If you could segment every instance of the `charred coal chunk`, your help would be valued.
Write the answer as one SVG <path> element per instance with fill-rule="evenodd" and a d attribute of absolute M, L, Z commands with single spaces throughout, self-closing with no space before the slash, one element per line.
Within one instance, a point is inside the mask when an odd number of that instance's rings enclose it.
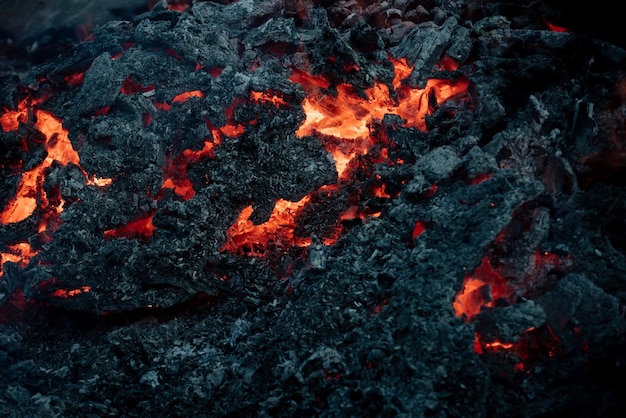
<path fill-rule="evenodd" d="M 406 58 L 409 64 L 413 66 L 412 72 L 409 78 L 409 85 L 413 87 L 423 87 L 426 81 L 435 65 L 442 57 L 459 22 L 455 18 L 449 17 L 442 26 L 421 28 L 423 27 L 417 27 L 397 46 L 391 49 L 392 54 L 397 58 Z"/>
<path fill-rule="evenodd" d="M 615 324 L 615 329 L 620 329 L 619 301 L 613 296 L 605 292 L 594 284 L 581 273 L 571 273 L 561 279 L 553 290 L 540 297 L 537 301 L 546 312 L 548 324 L 563 338 L 570 350 L 579 349 L 583 341 L 577 333 L 582 333 L 591 347 L 599 347 L 603 344 L 598 342 L 611 337 L 609 330 L 613 328 L 605 324 Z M 594 341 L 599 343 L 594 345 Z"/>
<path fill-rule="evenodd" d="M 94 59 L 92 63 L 90 69 L 86 72 L 82 89 L 77 98 L 80 107 L 77 111 L 83 115 L 90 114 L 99 109 L 111 106 L 118 94 L 124 80 L 117 72 L 112 63 L 111 55 L 107 52 Z"/>
<path fill-rule="evenodd" d="M 91 42 L 80 43 L 70 50 L 58 55 L 36 67 L 29 74 L 29 82 L 36 84 L 38 77 L 45 77 L 54 83 L 61 85 L 63 84 L 65 75 L 83 72 L 88 69 L 92 62 L 98 57 L 105 53 L 115 56 L 121 53 L 124 49 L 121 44 L 132 41 L 132 34 L 133 26 L 128 22 L 111 22 L 102 26 L 99 30 L 94 32 L 95 39 Z"/>
<path fill-rule="evenodd" d="M 0 76 L 0 108 L 16 109 L 18 97 L 17 97 L 19 81 L 19 76 L 11 74 Z"/>
<path fill-rule="evenodd" d="M 518 342 L 528 329 L 539 328 L 545 324 L 547 320 L 547 314 L 541 305 L 531 300 L 527 300 L 509 306 L 485 310 L 476 318 L 476 330 L 480 335 L 483 342 L 487 343 L 497 341 L 511 343 Z"/>
<path fill-rule="evenodd" d="M 328 19 L 325 9 L 315 9 L 316 26 L 320 32 L 318 38 L 305 38 L 305 45 L 309 56 L 307 62 L 308 68 L 300 68 L 313 74 L 323 74 L 332 84 L 349 83 L 357 89 L 364 89 L 372 84 L 371 76 L 360 69 L 368 66 L 368 60 L 359 52 L 355 50 L 349 38 L 336 29 L 329 26 Z M 386 60 L 386 54 L 377 55 L 381 61 Z M 383 50 L 374 50 L 369 53 L 381 54 Z M 319 42 L 319 37 L 324 38 L 324 42 Z"/>

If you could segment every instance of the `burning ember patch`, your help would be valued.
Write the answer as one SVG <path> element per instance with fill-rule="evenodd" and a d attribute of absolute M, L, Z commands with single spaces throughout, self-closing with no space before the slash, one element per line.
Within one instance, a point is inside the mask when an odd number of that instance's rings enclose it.
<path fill-rule="evenodd" d="M 61 121 L 49 112 L 35 109 L 36 104 L 31 104 L 25 98 L 19 105 L 17 111 L 5 111 L 0 120 L 0 124 L 5 132 L 17 131 L 19 123 L 26 122 L 28 117 L 34 118 L 34 128 L 44 135 L 45 139 L 44 145 L 46 156 L 40 164 L 22 174 L 17 186 L 16 194 L 6 205 L 0 214 L 0 223 L 7 224 L 20 222 L 32 215 L 36 208 L 55 211 L 59 214 L 63 209 L 63 203 L 62 199 L 54 208 L 50 208 L 50 203 L 43 189 L 45 171 L 55 163 L 63 165 L 72 164 L 79 165 L 79 157 L 68 138 L 68 131 L 63 128 Z M 110 184 L 111 179 L 103 179 L 93 176 L 90 180 L 88 174 L 83 171 L 86 177 L 86 181 L 94 185 L 103 186 Z M 26 143 L 24 145 L 26 153 L 31 144 Z"/>
<path fill-rule="evenodd" d="M 474 417 L 621 416 L 625 410 L 621 390 L 606 382 L 623 374 L 626 327 L 624 319 L 624 181 L 625 105 L 623 69 L 626 51 L 554 24 L 542 1 L 518 8 L 509 2 L 337 1 L 145 1 L 142 11 L 116 10 L 125 20 L 92 26 L 72 48 L 15 75 L 0 64 L 0 364 L 0 414 L 27 416 L 191 416 L 469 416 Z"/>
<path fill-rule="evenodd" d="M 342 177 L 347 166 L 354 157 L 366 154 L 369 148 L 370 122 L 377 120 L 382 120 L 385 115 L 392 114 L 401 117 L 404 121 L 403 126 L 414 127 L 422 130 L 426 129 L 425 116 L 433 112 L 433 107 L 429 104 L 429 100 L 434 100 L 435 104 L 439 105 L 452 96 L 464 93 L 468 85 L 467 80 L 452 83 L 447 80 L 429 80 L 424 89 L 413 89 L 403 85 L 405 78 L 413 69 L 403 60 L 391 60 L 394 67 L 393 95 L 385 83 L 379 82 L 363 92 L 363 97 L 358 96 L 353 87 L 347 84 L 336 85 L 336 94 L 320 94 L 320 88 L 328 88 L 331 84 L 322 78 L 304 75 L 298 71 L 291 77 L 292 81 L 301 83 L 308 94 L 302 105 L 307 118 L 297 131 L 298 136 L 303 137 L 316 132 L 324 135 L 337 137 L 352 144 L 346 149 L 337 149 L 333 151 L 339 176 Z"/>

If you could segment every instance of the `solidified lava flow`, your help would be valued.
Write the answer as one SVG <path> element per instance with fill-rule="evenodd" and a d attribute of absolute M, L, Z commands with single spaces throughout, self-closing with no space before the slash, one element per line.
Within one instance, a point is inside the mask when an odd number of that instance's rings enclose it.
<path fill-rule="evenodd" d="M 121 18 L 98 27 L 84 23 L 76 29 L 80 42 L 17 75 L 0 73 L 0 378 L 0 414 L 27 416 L 381 416 L 486 417 L 607 416 L 624 409 L 620 390 L 604 382 L 623 373 L 624 324 L 624 200 L 626 97 L 623 70 L 626 51 L 562 25 L 543 1 L 521 7 L 514 2 L 436 1 L 143 1 L 131 0 L 111 12 Z M 18 56 L 19 45 L 0 39 L 0 58 Z M 49 50 L 50 33 L 26 49 L 32 54 Z"/>

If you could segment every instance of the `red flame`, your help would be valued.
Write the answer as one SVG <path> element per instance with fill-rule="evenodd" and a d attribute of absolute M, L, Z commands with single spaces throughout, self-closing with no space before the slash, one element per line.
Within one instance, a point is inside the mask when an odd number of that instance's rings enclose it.
<path fill-rule="evenodd" d="M 403 81 L 413 70 L 404 60 L 392 60 L 395 71 L 393 86 L 397 94 L 397 101 L 393 98 L 386 84 L 378 82 L 364 92 L 366 99 L 355 93 L 353 86 L 346 84 L 339 84 L 336 88 L 336 96 L 320 94 L 321 89 L 330 88 L 330 83 L 322 77 L 309 75 L 301 71 L 294 71 L 290 81 L 302 84 L 308 94 L 302 105 L 307 118 L 297 131 L 299 137 L 308 136 L 316 132 L 350 141 L 352 146 L 348 149 L 329 150 L 335 159 L 338 173 L 342 177 L 350 161 L 359 155 L 366 155 L 372 144 L 368 140 L 370 133 L 369 124 L 375 120 L 382 120 L 385 114 L 396 114 L 405 120 L 405 126 L 426 130 L 425 116 L 430 113 L 429 97 L 433 96 L 439 105 L 451 97 L 465 92 L 469 84 L 468 80 L 456 81 L 429 79 L 424 89 L 411 88 L 403 85 Z"/>
<path fill-rule="evenodd" d="M 134 238 L 144 242 L 149 242 L 155 232 L 155 227 L 152 222 L 153 218 L 153 214 L 142 217 L 134 221 L 129 222 L 129 223 L 116 228 L 104 231 L 104 236 L 106 239 L 123 238 Z"/>
<path fill-rule="evenodd" d="M 306 196 L 300 200 L 293 202 L 281 199 L 277 201 L 268 221 L 257 226 L 249 219 L 253 211 L 252 205 L 244 208 L 235 222 L 227 231 L 228 239 L 221 251 L 232 253 L 244 253 L 248 255 L 264 255 L 269 245 L 274 247 L 287 248 L 294 246 L 305 246 L 311 243 L 310 239 L 296 238 L 293 233 L 295 226 L 295 219 L 299 211 L 309 200 L 311 196 Z"/>
<path fill-rule="evenodd" d="M 92 290 L 90 286 L 82 286 L 82 287 L 74 289 L 58 289 L 51 293 L 51 296 L 66 299 L 79 295 L 79 294 L 88 293 Z"/>
<path fill-rule="evenodd" d="M 49 208 L 49 202 L 43 187 L 45 172 L 55 162 L 63 166 L 72 163 L 80 167 L 78 153 L 74 150 L 68 135 L 68 131 L 63 128 L 61 120 L 57 118 L 50 112 L 34 108 L 31 100 L 25 99 L 18 105 L 18 109 L 14 111 L 4 109 L 5 113 L 0 116 L 0 124 L 4 132 L 17 130 L 19 122 L 27 122 L 31 117 L 36 121 L 34 125 L 37 130 L 44 134 L 46 138 L 45 147 L 47 155 L 43 162 L 34 168 L 23 173 L 17 187 L 16 196 L 10 200 L 0 214 L 0 223 L 6 224 L 19 222 L 29 217 L 38 206 L 43 209 Z M 61 211 L 64 203 L 60 202 L 54 210 Z M 89 175 L 83 171 L 86 177 Z M 98 181 L 105 181 L 103 178 Z M 97 184 L 95 179 L 93 184 Z"/>
<path fill-rule="evenodd" d="M 21 242 L 16 244 L 10 245 L 8 247 L 7 252 L 0 252 L 0 279 L 4 273 L 2 269 L 4 263 L 9 262 L 17 263 L 20 267 L 24 267 L 28 264 L 30 260 L 37 252 L 33 250 L 30 244 L 25 242 Z"/>

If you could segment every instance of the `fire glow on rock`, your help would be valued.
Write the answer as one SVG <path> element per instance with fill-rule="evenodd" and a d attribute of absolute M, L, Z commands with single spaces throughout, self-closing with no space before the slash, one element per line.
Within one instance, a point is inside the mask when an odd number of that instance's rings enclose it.
<path fill-rule="evenodd" d="M 307 94 L 302 106 L 307 117 L 296 133 L 301 138 L 317 134 L 341 140 L 342 147 L 334 146 L 331 141 L 326 140 L 327 150 L 334 159 L 339 180 L 349 181 L 347 169 L 354 160 L 368 153 L 370 147 L 374 145 L 370 124 L 376 120 L 382 120 L 387 113 L 399 116 L 405 121 L 404 126 L 426 130 L 425 116 L 433 112 L 429 102 L 433 96 L 438 106 L 453 96 L 465 93 L 469 83 L 466 79 L 457 81 L 430 79 L 424 89 L 410 88 L 402 83 L 412 69 L 404 59 L 397 60 L 391 59 L 395 72 L 393 84 L 395 99 L 388 86 L 380 82 L 365 91 L 365 98 L 354 93 L 352 85 L 344 84 L 336 85 L 336 96 L 323 92 L 330 86 L 330 82 L 321 76 L 316 76 L 294 69 L 291 81 L 302 85 Z M 269 220 L 262 225 L 255 225 L 248 219 L 252 213 L 251 205 L 244 209 L 235 223 L 228 231 L 229 239 L 223 249 L 236 254 L 243 245 L 250 248 L 257 246 L 266 247 L 268 239 L 281 242 L 281 249 L 292 245 L 305 246 L 312 244 L 310 238 L 299 238 L 294 236 L 295 218 L 299 209 L 305 206 L 311 197 L 307 196 L 297 202 L 279 201 L 276 205 Z M 343 220 L 356 217 L 353 206 L 339 217 Z M 326 245 L 335 244 L 338 234 L 321 238 Z M 273 97 L 266 99 L 278 105 L 284 104 L 280 98 Z M 253 91 L 252 99 L 259 100 L 264 95 Z M 398 163 L 388 160 L 387 155 L 382 155 L 384 162 L 389 164 Z M 379 196 L 391 197 L 380 190 Z"/>
<path fill-rule="evenodd" d="M 407 81 L 413 70 L 404 58 L 388 57 L 395 75 L 389 83 L 375 81 L 371 87 L 361 91 L 345 82 L 334 85 L 329 79 L 293 67 L 289 81 L 301 86 L 306 95 L 301 104 L 305 118 L 294 133 L 302 141 L 314 136 L 332 157 L 337 175 L 336 183 L 324 184 L 296 201 L 280 198 L 274 202 L 266 221 L 254 223 L 254 205 L 245 206 L 225 233 L 221 253 L 237 256 L 262 257 L 312 245 L 318 241 L 327 246 L 335 244 L 343 232 L 341 222 L 363 221 L 380 216 L 380 210 L 360 207 L 360 198 L 368 194 L 379 199 L 393 199 L 400 194 L 376 175 L 370 189 L 349 195 L 348 204 L 331 222 L 321 236 L 314 237 L 296 233 L 304 210 L 349 188 L 357 168 L 379 164 L 392 166 L 405 164 L 401 158 L 390 157 L 391 140 L 375 129 L 387 115 L 395 115 L 400 122 L 395 126 L 427 132 L 427 117 L 451 98 L 467 95 L 469 79 L 427 79 L 423 88 L 410 87 Z M 16 167 L 22 173 L 15 194 L 0 213 L 0 222 L 4 225 L 19 223 L 33 217 L 38 223 L 38 232 L 49 239 L 61 222 L 59 217 L 66 204 L 59 191 L 44 191 L 45 174 L 54 164 L 64 166 L 72 164 L 80 168 L 89 187 L 108 187 L 114 180 L 89 176 L 80 165 L 79 155 L 74 149 L 62 121 L 49 111 L 37 109 L 44 100 L 26 98 L 13 110 L 5 109 L 0 117 L 3 132 L 16 131 L 22 122 L 31 124 L 40 134 L 46 156 L 36 167 Z M 255 104 L 282 109 L 289 108 L 290 102 L 277 91 L 252 91 L 246 97 L 236 96 L 224 112 L 226 123 L 217 127 L 204 115 L 204 122 L 209 133 L 202 147 L 167 154 L 162 167 L 162 182 L 157 192 L 149 194 L 155 205 L 171 190 L 181 201 L 191 201 L 198 191 L 188 176 L 189 169 L 214 158 L 219 147 L 242 136 L 259 119 L 249 119 L 243 124 L 234 116 L 240 105 Z M 486 257 L 473 273 L 467 276 L 452 305 L 457 315 L 471 321 L 484 311 L 502 302 L 513 304 L 526 289 L 496 267 L 497 260 Z M 197 89 L 171 95 L 158 101 L 154 98 L 161 86 L 152 82 L 141 84 L 128 75 L 121 83 L 119 93 L 125 96 L 140 96 L 147 99 L 161 115 L 190 100 L 204 100 L 206 92 Z M 100 231 L 105 240 L 135 240 L 140 244 L 150 243 L 160 230 L 154 219 L 158 211 L 152 208 L 125 223 Z M 0 277 L 4 274 L 3 265 L 10 262 L 24 268 L 38 252 L 25 240 L 6 246 L 0 254 Z M 475 351 L 479 353 L 510 350 L 522 353 L 524 344 L 487 340 L 476 332 Z M 50 288 L 49 296 L 65 299 L 92 292 L 90 285 L 69 289 L 59 289 L 55 278 L 43 283 L 42 289 Z M 546 265 L 561 263 L 549 253 L 537 253 L 529 270 L 537 278 Z M 430 227 L 428 220 L 420 219 L 405 233 L 413 242 L 420 240 Z M 65 83 L 72 88 L 85 83 L 84 72 L 64 76 Z M 445 56 L 436 67 L 453 73 L 457 68 L 457 62 Z M 469 179 L 468 186 L 475 186 L 492 179 L 492 173 L 483 173 Z M 197 63 L 195 71 L 202 71 L 219 78 L 224 70 L 220 67 L 205 68 Z M 108 116 L 112 106 L 104 106 L 90 113 L 89 118 Z M 143 128 L 150 127 L 156 114 L 147 111 L 142 115 Z M 386 297 L 370 311 L 379 315 L 391 302 Z M 438 185 L 434 183 L 420 196 L 428 198 L 436 194 Z M 175 50 L 168 48 L 164 53 L 178 61 L 184 60 Z M 540 332 L 530 327 L 523 340 L 529 341 Z M 111 61 L 121 59 L 123 51 L 111 57 Z M 24 152 L 30 152 L 29 144 L 24 142 Z M 360 71 L 354 63 L 349 70 Z M 132 48 L 134 44 L 124 44 L 124 49 Z"/>
<path fill-rule="evenodd" d="M 264 257 L 271 251 L 286 251 L 292 247 L 307 247 L 313 243 L 312 238 L 295 236 L 299 214 L 317 194 L 334 194 L 350 182 L 351 168 L 359 158 L 367 154 L 380 138 L 372 135 L 372 124 L 389 114 L 400 116 L 404 127 L 426 131 L 426 116 L 451 97 L 465 94 L 469 81 L 462 80 L 429 79 L 423 89 L 411 88 L 403 83 L 412 70 L 405 60 L 389 58 L 396 73 L 391 86 L 378 82 L 359 96 L 349 84 L 338 84 L 334 94 L 327 91 L 332 84 L 321 76 L 316 76 L 294 69 L 290 80 L 301 85 L 308 95 L 302 104 L 306 118 L 295 134 L 304 140 L 308 136 L 319 136 L 334 160 L 338 178 L 338 183 L 326 185 L 297 201 L 278 199 L 267 221 L 256 225 L 250 220 L 253 210 L 252 206 L 245 207 L 227 231 L 227 239 L 221 250 L 231 254 Z M 15 196 L 0 214 L 0 221 L 4 224 L 20 222 L 33 215 L 36 209 L 43 211 L 38 232 L 51 234 L 60 221 L 58 216 L 63 210 L 64 201 L 58 197 L 53 205 L 43 189 L 46 170 L 54 163 L 80 165 L 79 155 L 73 148 L 61 121 L 48 111 L 39 110 L 33 99 L 24 99 L 16 111 L 6 110 L 0 119 L 4 132 L 17 130 L 19 123 L 34 119 L 34 125 L 45 137 L 47 156 L 41 164 L 23 173 Z M 163 182 L 161 190 L 172 189 L 182 200 L 190 200 L 197 194 L 186 173 L 188 168 L 207 158 L 215 158 L 214 150 L 226 140 L 238 138 L 247 127 L 232 121 L 235 109 L 244 100 L 236 99 L 226 110 L 227 123 L 218 129 L 205 118 L 211 136 L 200 150 L 188 149 L 168 159 L 163 169 Z M 505 279 L 485 260 L 473 275 L 468 277 L 453 305 L 458 315 L 464 315 L 468 321 L 484 307 L 490 307 L 498 299 L 511 297 Z M 157 231 L 153 223 L 153 212 L 102 233 L 105 239 L 135 239 L 143 243 L 149 242 Z M 36 253 L 25 241 L 10 246 L 1 254 L 0 267 L 8 260 L 24 267 Z M 278 93 L 251 91 L 249 101 L 278 107 L 289 106 Z M 175 103 L 183 103 L 191 98 L 204 98 L 204 93 L 200 89 L 178 94 L 168 102 L 153 102 L 160 111 L 169 112 Z M 155 85 L 143 86 L 127 76 L 119 92 L 125 95 L 140 94 L 153 95 Z M 510 350 L 518 347 L 509 343 L 481 342 L 477 333 L 476 351 Z M 337 222 L 358 218 L 377 217 L 380 213 L 360 213 L 356 206 L 351 206 L 338 216 Z M 51 292 L 51 296 L 65 299 L 91 291 L 89 285 L 74 289 L 57 289 Z M 108 187 L 114 180 L 91 177 L 83 170 L 88 186 Z M 334 245 L 341 234 L 341 227 L 335 226 L 330 233 L 320 238 L 325 245 Z M 390 160 L 384 147 L 373 162 L 388 164 L 403 164 L 402 160 Z M 373 196 L 385 199 L 392 198 L 382 183 L 372 189 Z M 417 221 L 411 234 L 414 241 L 428 228 L 423 221 Z M 457 64 L 447 59 L 439 65 L 453 71 Z M 489 174 L 471 180 L 471 185 L 490 179 Z M 109 107 L 95 111 L 94 116 L 108 115 Z M 55 286 L 56 278 L 45 283 L 42 288 Z M 379 313 L 389 300 L 372 310 Z M 72 77 L 80 85 L 83 76 Z M 150 117 L 143 120 L 146 127 L 152 121 Z"/>
<path fill-rule="evenodd" d="M 412 88 L 402 84 L 406 77 L 411 73 L 412 67 L 408 65 L 405 59 L 391 59 L 395 72 L 393 83 L 394 95 L 386 84 L 379 82 L 365 91 L 366 99 L 358 96 L 349 84 L 341 84 L 336 87 L 337 92 L 336 96 L 321 94 L 320 89 L 330 86 L 325 79 L 295 72 L 290 80 L 302 84 L 308 94 L 303 104 L 306 119 L 296 134 L 302 138 L 315 132 L 340 138 L 350 143 L 347 150 L 336 150 L 332 152 L 340 179 L 344 175 L 347 165 L 357 156 L 366 154 L 370 145 L 368 141 L 370 132 L 369 124 L 374 120 L 381 120 L 387 114 L 394 114 L 405 120 L 405 126 L 426 130 L 425 116 L 432 112 L 431 98 L 433 98 L 438 106 L 451 97 L 465 92 L 469 83 L 466 79 L 457 81 L 429 79 L 424 89 Z"/>
<path fill-rule="evenodd" d="M 331 84 L 324 77 L 310 75 L 294 68 L 291 81 L 302 85 L 307 94 L 303 104 L 306 119 L 297 131 L 297 136 L 321 135 L 325 138 L 327 149 L 334 159 L 340 183 L 325 186 L 295 202 L 280 199 L 275 205 L 272 214 L 266 222 L 256 225 L 249 219 L 253 211 L 252 206 L 244 208 L 236 221 L 227 231 L 228 238 L 221 250 L 234 254 L 241 254 L 246 247 L 245 255 L 264 256 L 270 242 L 272 248 L 285 250 L 293 246 L 304 247 L 312 243 L 311 237 L 298 237 L 294 235 L 298 214 L 315 193 L 333 193 L 350 181 L 348 167 L 359 157 L 367 154 L 376 141 L 370 134 L 370 124 L 390 113 L 403 118 L 404 126 L 426 131 L 425 117 L 438 105 L 455 95 L 463 94 L 469 83 L 466 79 L 455 81 L 431 79 L 423 89 L 410 88 L 402 83 L 412 70 L 405 60 L 390 58 L 395 70 L 392 88 L 378 81 L 365 92 L 365 97 L 357 95 L 348 84 L 337 85 L 335 96 L 325 91 Z M 4 132 L 17 130 L 20 122 L 33 122 L 36 129 L 45 136 L 46 158 L 37 166 L 23 172 L 15 195 L 0 213 L 1 224 L 18 223 L 32 216 L 37 208 L 42 214 L 38 231 L 49 236 L 58 226 L 65 202 L 61 198 L 51 199 L 43 189 L 46 171 L 54 163 L 64 166 L 70 163 L 80 167 L 80 158 L 71 143 L 62 122 L 51 113 L 37 108 L 39 103 L 31 98 L 25 98 L 15 111 L 5 109 L 0 120 Z M 226 109 L 227 125 L 217 128 L 204 118 L 212 137 L 206 140 L 202 150 L 186 150 L 165 162 L 162 190 L 171 189 L 183 200 L 192 199 L 196 193 L 186 174 L 187 168 L 204 159 L 214 157 L 214 149 L 224 141 L 224 137 L 235 138 L 244 132 L 246 126 L 232 122 L 235 107 L 242 103 L 242 99 L 237 99 Z M 103 231 L 105 239 L 132 238 L 148 243 L 156 231 L 151 213 L 127 224 Z M 6 261 L 18 261 L 24 267 L 35 253 L 25 241 L 14 245 L 2 253 L 2 265 Z M 151 97 L 155 89 L 154 85 L 143 86 L 127 76 L 119 92 L 124 95 L 141 94 Z M 169 102 L 153 102 L 158 110 L 169 112 L 173 103 L 182 103 L 191 98 L 204 98 L 204 93 L 199 90 L 179 93 Z M 288 105 L 277 93 L 251 91 L 250 102 L 267 103 L 279 107 Z M 111 185 L 114 180 L 89 176 L 81 167 L 88 186 L 105 187 Z M 339 216 L 338 221 L 361 217 L 379 216 L 379 213 L 360 214 L 354 205 Z M 325 245 L 333 245 L 340 236 L 340 228 L 336 227 L 333 232 L 321 238 Z M 84 79 L 82 72 L 66 77 L 70 86 L 83 84 Z M 384 149 L 377 161 L 389 164 L 401 164 L 402 160 L 390 161 Z M 382 184 L 372 191 L 377 197 L 390 198 Z M 95 111 L 93 117 L 108 115 L 109 106 Z M 145 127 L 151 122 L 151 115 L 144 115 Z M 69 291 L 68 296 L 82 293 Z"/>
<path fill-rule="evenodd" d="M 58 226 L 60 222 L 59 215 L 62 211 L 65 203 L 60 196 L 48 196 L 43 187 L 47 170 L 55 163 L 64 166 L 71 163 L 80 167 L 80 159 L 77 152 L 73 148 L 68 136 L 68 131 L 62 127 L 62 122 L 51 113 L 47 111 L 37 109 L 37 102 L 27 98 L 19 103 L 17 110 L 11 111 L 6 109 L 0 117 L 0 125 L 5 133 L 17 130 L 21 122 L 32 122 L 34 126 L 43 136 L 42 140 L 47 155 L 40 164 L 23 172 L 17 186 L 16 194 L 6 205 L 0 213 L 0 223 L 5 225 L 20 222 L 30 217 L 38 209 L 41 213 L 39 217 L 37 231 L 44 239 L 50 239 L 50 235 Z M 0 253 L 0 278 L 4 273 L 2 269 L 5 262 L 13 262 L 22 267 L 26 266 L 30 260 L 38 251 L 33 250 L 30 244 L 25 241 L 9 245 L 8 250 Z M 112 179 L 106 179 L 90 176 L 83 170 L 87 186 L 105 187 L 111 184 Z M 28 153 L 31 145 L 24 139 L 23 146 L 23 151 Z M 70 296 L 77 294 L 72 291 L 67 291 Z"/>
<path fill-rule="evenodd" d="M 601 352 L 623 348 L 622 286 L 608 264 L 622 264 L 624 245 L 614 252 L 602 231 L 624 211 L 623 202 L 610 200 L 624 185 L 582 193 L 578 162 L 592 151 L 613 149 L 602 143 L 609 117 L 624 114 L 625 95 L 601 100 L 616 69 L 596 48 L 571 48 L 571 37 L 544 30 L 529 7 L 511 21 L 491 7 L 511 8 L 507 2 L 461 2 L 171 1 L 133 19 L 95 28 L 76 49 L 32 69 L 24 77 L 0 77 L 0 175 L 0 324 L 0 363 L 7 371 L 0 380 L 0 410 L 28 416 L 40 408 L 55 415 L 162 415 L 177 414 L 303 416 L 512 416 L 523 410 L 534 416 L 562 415 L 583 390 L 591 408 L 616 400 L 601 381 L 613 368 L 613 357 Z M 617 119 L 615 141 L 623 139 L 623 119 Z"/>

